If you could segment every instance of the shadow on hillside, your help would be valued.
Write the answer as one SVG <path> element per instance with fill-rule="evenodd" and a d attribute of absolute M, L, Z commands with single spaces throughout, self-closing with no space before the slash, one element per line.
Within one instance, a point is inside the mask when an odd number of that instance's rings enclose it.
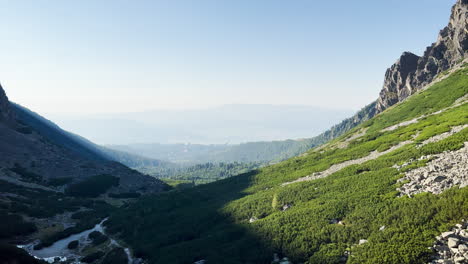
<path fill-rule="evenodd" d="M 213 183 L 199 186 L 191 189 L 180 191 L 173 191 L 155 196 L 143 198 L 137 203 L 115 214 L 107 224 L 109 232 L 119 234 L 134 250 L 135 256 L 147 259 L 152 263 L 192 263 L 199 260 L 205 260 L 209 263 L 271 263 L 274 250 L 247 229 L 248 219 L 242 224 L 235 223 L 229 214 L 223 213 L 223 208 L 230 202 L 246 196 L 245 190 L 255 180 L 256 170 L 248 173 Z"/>

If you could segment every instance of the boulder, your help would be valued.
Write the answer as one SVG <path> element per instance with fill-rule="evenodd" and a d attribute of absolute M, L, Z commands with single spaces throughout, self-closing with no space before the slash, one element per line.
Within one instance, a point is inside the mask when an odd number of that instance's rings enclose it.
<path fill-rule="evenodd" d="M 448 239 L 448 243 L 447 244 L 449 248 L 455 248 L 459 245 L 460 241 L 458 238 L 453 237 L 449 237 Z"/>
<path fill-rule="evenodd" d="M 468 252 L 468 246 L 464 244 L 460 244 L 458 247 L 458 248 L 461 254 L 462 253 Z"/>

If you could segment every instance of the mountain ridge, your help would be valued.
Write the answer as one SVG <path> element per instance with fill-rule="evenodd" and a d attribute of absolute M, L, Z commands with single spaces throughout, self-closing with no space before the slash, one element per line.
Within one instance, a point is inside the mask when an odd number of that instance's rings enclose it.
<path fill-rule="evenodd" d="M 398 102 L 400 102 L 429 84 L 437 75 L 462 62 L 468 55 L 468 0 L 457 0 L 456 4 L 452 8 L 452 12 L 447 26 L 439 32 L 437 41 L 427 48 L 422 56 L 418 56 L 410 52 L 404 52 L 394 65 L 387 69 L 385 76 L 384 84 L 379 96 L 376 107 L 376 113 L 379 113 Z"/>
<path fill-rule="evenodd" d="M 47 186 L 49 182 L 55 179 L 65 177 L 70 179 L 70 183 L 65 184 L 61 187 L 82 181 L 92 176 L 108 174 L 118 177 L 120 182 L 117 187 L 111 188 L 115 191 L 124 192 L 136 191 L 145 192 L 159 192 L 165 188 L 165 184 L 156 179 L 133 170 L 115 161 L 110 157 L 114 152 L 109 151 L 105 153 L 97 146 L 85 139 L 62 130 L 52 122 L 26 108 L 9 102 L 3 87 L 0 87 L 0 111 L 2 118 L 0 122 L 0 133 L 2 137 L 0 152 L 2 156 L 0 163 L 2 179 L 19 183 L 30 180 L 24 175 L 33 175 L 35 184 Z"/>

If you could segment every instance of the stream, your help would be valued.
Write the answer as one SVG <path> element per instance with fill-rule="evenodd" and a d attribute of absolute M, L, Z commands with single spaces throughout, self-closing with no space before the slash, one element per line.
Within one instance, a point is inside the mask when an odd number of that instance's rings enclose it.
<path fill-rule="evenodd" d="M 76 250 L 72 250 L 68 249 L 68 245 L 71 241 L 78 240 L 80 247 L 91 244 L 91 240 L 87 238 L 89 234 L 94 231 L 98 231 L 106 235 L 105 231 L 103 227 L 103 223 L 108 219 L 106 218 L 96 225 L 91 229 L 86 230 L 80 233 L 72 235 L 68 237 L 55 242 L 55 243 L 48 247 L 43 248 L 39 250 L 34 250 L 34 246 L 40 241 L 35 241 L 32 243 L 24 245 L 18 245 L 16 246 L 25 250 L 31 255 L 38 259 L 41 259 L 49 263 L 55 263 L 59 260 L 58 262 L 64 262 L 76 264 L 82 264 L 79 260 L 82 256 L 76 253 Z M 128 248 L 124 248 L 125 253 L 127 254 L 128 262 L 130 264 L 134 263 L 134 260 L 129 249 Z M 111 244 L 118 247 L 122 247 L 118 242 L 113 239 L 109 237 Z M 69 262 L 67 261 L 74 259 L 76 261 Z"/>

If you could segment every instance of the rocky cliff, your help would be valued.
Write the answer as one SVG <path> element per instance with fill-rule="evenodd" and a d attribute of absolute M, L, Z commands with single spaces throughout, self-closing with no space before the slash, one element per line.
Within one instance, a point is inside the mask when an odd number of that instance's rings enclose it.
<path fill-rule="evenodd" d="M 452 12 L 448 26 L 440 31 L 437 41 L 427 48 L 422 57 L 411 53 L 405 52 L 396 63 L 387 70 L 383 86 L 376 107 L 376 112 L 378 113 L 395 104 L 402 101 L 409 96 L 420 90 L 432 81 L 438 74 L 449 69 L 462 62 L 468 55 L 468 0 L 458 0 L 452 9 Z"/>

